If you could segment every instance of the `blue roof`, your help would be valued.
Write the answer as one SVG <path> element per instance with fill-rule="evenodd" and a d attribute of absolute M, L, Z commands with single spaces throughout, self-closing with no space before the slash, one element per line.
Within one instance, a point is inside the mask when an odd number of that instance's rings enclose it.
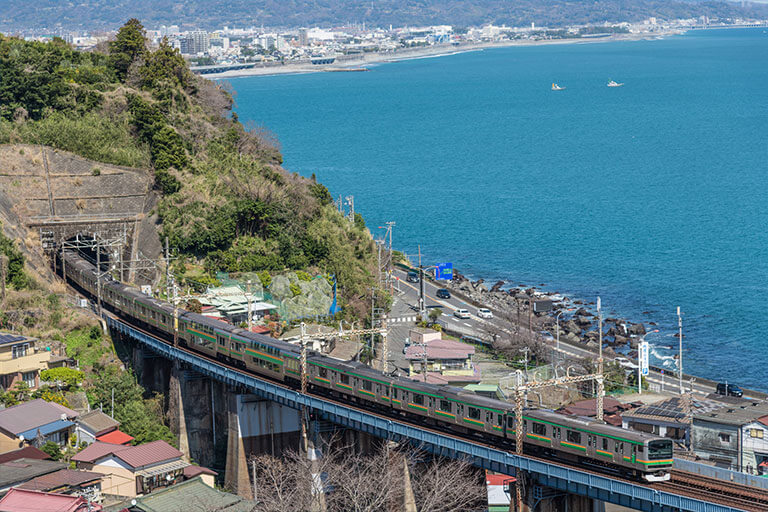
<path fill-rule="evenodd" d="M 44 436 L 57 431 L 63 430 L 72 426 L 74 423 L 68 420 L 59 420 L 22 432 L 17 435 L 23 435 L 25 439 L 30 440 L 36 438 L 38 434 L 38 431 Z"/>

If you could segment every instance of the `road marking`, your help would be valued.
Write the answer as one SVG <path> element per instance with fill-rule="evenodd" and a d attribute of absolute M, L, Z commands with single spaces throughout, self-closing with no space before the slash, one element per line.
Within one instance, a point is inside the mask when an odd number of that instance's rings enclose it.
<path fill-rule="evenodd" d="M 464 322 L 464 325 L 470 327 L 472 327 L 471 324 Z"/>
<path fill-rule="evenodd" d="M 457 319 L 453 317 L 450 319 L 458 323 L 458 319 Z"/>
<path fill-rule="evenodd" d="M 452 316 L 446 313 L 442 313 L 441 316 L 447 317 Z"/>

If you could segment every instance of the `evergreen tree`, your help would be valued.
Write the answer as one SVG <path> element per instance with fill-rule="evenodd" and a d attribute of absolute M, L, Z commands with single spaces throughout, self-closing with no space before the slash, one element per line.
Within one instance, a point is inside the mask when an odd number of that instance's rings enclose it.
<path fill-rule="evenodd" d="M 109 47 L 112 60 L 111 64 L 117 76 L 121 81 L 125 81 L 128 71 L 133 63 L 138 59 L 145 57 L 146 53 L 146 41 L 144 28 L 140 21 L 134 18 L 130 18 L 119 30 L 114 41 L 110 42 Z"/>

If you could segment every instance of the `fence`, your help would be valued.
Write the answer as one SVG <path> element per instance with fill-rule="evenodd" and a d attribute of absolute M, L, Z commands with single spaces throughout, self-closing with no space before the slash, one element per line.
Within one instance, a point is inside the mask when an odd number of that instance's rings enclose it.
<path fill-rule="evenodd" d="M 699 463 L 683 459 L 675 458 L 674 463 L 675 469 L 707 477 L 753 487 L 768 489 L 768 477 L 757 476 Z"/>

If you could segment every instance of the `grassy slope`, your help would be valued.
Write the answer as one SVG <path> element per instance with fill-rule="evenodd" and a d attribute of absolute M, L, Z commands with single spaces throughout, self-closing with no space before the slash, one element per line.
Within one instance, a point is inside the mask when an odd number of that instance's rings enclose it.
<path fill-rule="evenodd" d="M 117 40 L 102 52 L 84 53 L 75 51 L 62 42 L 33 43 L 0 36 L 0 143 L 40 143 L 63 149 L 97 161 L 148 169 L 155 174 L 160 201 L 157 211 L 162 222 L 159 231 L 187 261 L 203 265 L 209 270 L 243 271 L 305 269 L 337 275 L 344 298 L 353 310 L 365 311 L 361 301 L 372 281 L 374 245 L 363 225 L 347 223 L 333 207 L 326 187 L 282 169 L 278 146 L 267 133 L 246 131 L 231 112 L 232 98 L 221 86 L 192 75 L 177 52 L 167 47 L 147 50 L 139 22 L 131 22 L 122 29 Z"/>

